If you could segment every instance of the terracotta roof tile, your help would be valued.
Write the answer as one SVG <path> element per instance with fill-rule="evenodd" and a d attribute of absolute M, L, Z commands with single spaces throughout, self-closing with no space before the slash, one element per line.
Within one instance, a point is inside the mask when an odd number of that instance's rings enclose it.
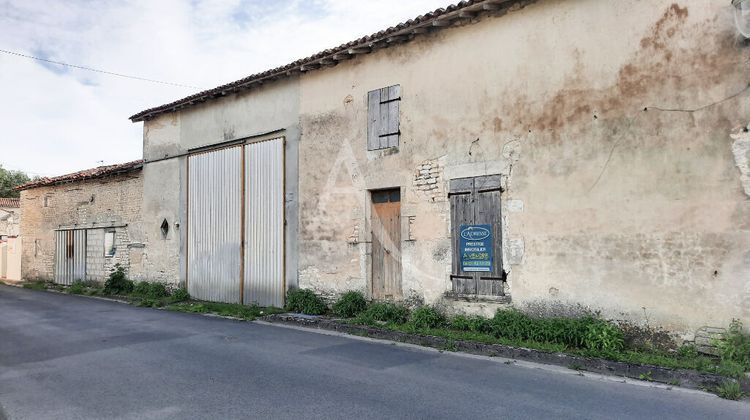
<path fill-rule="evenodd" d="M 20 208 L 20 199 L 18 198 L 0 198 L 0 207 L 5 208 Z"/>
<path fill-rule="evenodd" d="M 39 187 L 86 180 L 100 178 L 116 174 L 129 172 L 142 169 L 143 164 L 143 160 L 137 160 L 131 162 L 102 166 L 60 176 L 40 178 L 15 188 L 18 191 L 30 189 Z"/>
<path fill-rule="evenodd" d="M 206 101 L 254 88 L 265 82 L 290 77 L 305 72 L 336 65 L 338 62 L 350 59 L 357 55 L 370 53 L 378 49 L 410 41 L 416 36 L 448 27 L 486 15 L 495 14 L 504 14 L 510 9 L 522 7 L 537 0 L 467 0 L 419 16 L 389 28 L 293 62 L 289 64 L 252 75 L 242 79 L 211 89 L 197 93 L 167 104 L 145 110 L 130 117 L 132 122 L 143 121 L 164 113 L 168 113 L 193 106 Z"/>

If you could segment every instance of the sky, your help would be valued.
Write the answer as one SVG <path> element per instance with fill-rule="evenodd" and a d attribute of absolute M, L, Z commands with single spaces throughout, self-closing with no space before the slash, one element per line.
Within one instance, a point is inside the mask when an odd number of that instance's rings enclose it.
<path fill-rule="evenodd" d="M 71 68 L 0 53 L 0 166 L 14 170 L 23 170 L 33 176 L 54 176 L 101 165 L 131 161 L 142 157 L 142 123 L 130 123 L 128 117 L 142 110 L 156 106 L 293 61 L 372 33 L 449 4 L 451 0 L 141 0 L 94 1 L 82 0 L 0 0 L 0 49 L 101 70 L 195 87 L 200 89 L 152 83 Z"/>

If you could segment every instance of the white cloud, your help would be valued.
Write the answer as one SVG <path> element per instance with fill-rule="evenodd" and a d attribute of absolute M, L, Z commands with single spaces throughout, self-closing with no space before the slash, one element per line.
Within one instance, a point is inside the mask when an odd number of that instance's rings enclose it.
<path fill-rule="evenodd" d="M 89 1 L 0 0 L 0 48 L 115 72 L 207 88 L 217 86 L 306 56 L 380 30 L 445 5 L 447 0 L 274 0 L 216 0 L 194 1 L 163 0 Z M 114 163 L 141 158 L 142 125 L 130 123 L 127 118 L 136 112 L 187 96 L 193 90 L 125 79 L 81 70 L 62 68 L 0 53 L 0 165 L 43 175 L 54 175 L 96 166 L 99 162 Z"/>

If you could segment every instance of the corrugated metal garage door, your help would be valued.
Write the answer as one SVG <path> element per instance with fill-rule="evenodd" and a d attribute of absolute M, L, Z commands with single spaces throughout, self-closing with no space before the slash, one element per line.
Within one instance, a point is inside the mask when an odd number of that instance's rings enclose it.
<path fill-rule="evenodd" d="M 55 232 L 55 268 L 54 272 L 55 278 L 55 283 L 66 285 L 70 285 L 77 280 L 85 280 L 86 272 L 86 230 L 62 230 Z"/>
<path fill-rule="evenodd" d="M 244 302 L 257 304 L 263 306 L 283 307 L 284 289 L 284 160 L 284 145 L 283 138 L 249 144 L 245 146 L 245 212 L 246 216 L 245 231 L 244 294 Z"/>
<path fill-rule="evenodd" d="M 234 303 L 240 302 L 240 265 L 242 174 L 242 147 L 238 146 L 189 156 L 188 229 L 188 292 L 197 299 Z"/>
<path fill-rule="evenodd" d="M 280 138 L 194 154 L 188 157 L 188 235 L 187 281 L 189 293 L 197 299 L 235 303 L 254 303 L 264 306 L 283 306 L 284 286 L 284 140 Z"/>

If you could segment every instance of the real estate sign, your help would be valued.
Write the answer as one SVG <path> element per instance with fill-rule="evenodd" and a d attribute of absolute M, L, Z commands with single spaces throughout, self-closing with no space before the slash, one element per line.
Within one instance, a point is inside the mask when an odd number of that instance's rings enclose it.
<path fill-rule="evenodd" d="M 460 225 L 460 234 L 461 270 L 465 272 L 492 272 L 493 246 L 492 224 L 480 224 L 478 225 Z"/>

